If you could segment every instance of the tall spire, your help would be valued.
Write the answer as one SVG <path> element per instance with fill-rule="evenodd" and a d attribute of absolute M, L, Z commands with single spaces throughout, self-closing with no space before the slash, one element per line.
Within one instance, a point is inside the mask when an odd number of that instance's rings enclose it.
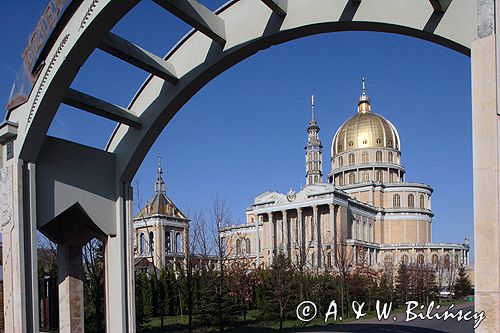
<path fill-rule="evenodd" d="M 318 135 L 320 129 L 317 125 L 315 118 L 314 101 L 314 94 L 311 97 L 311 120 L 307 129 L 308 133 L 308 140 L 307 144 L 305 148 L 306 152 L 306 185 L 311 185 L 322 182 L 322 147 L 321 142 Z"/>
<path fill-rule="evenodd" d="M 366 88 L 365 79 L 363 76 L 362 81 L 362 93 L 359 99 L 358 106 L 358 112 L 361 113 L 367 113 L 371 111 L 370 103 L 370 99 L 368 95 L 366 93 Z"/>
<path fill-rule="evenodd" d="M 162 158 L 160 154 L 158 154 L 157 158 L 158 160 L 157 177 L 154 188 L 156 193 L 165 193 L 166 189 L 166 186 L 163 177 L 163 172 L 161 164 L 161 158 Z"/>
<path fill-rule="evenodd" d="M 311 104 L 312 118 L 311 122 L 315 122 L 314 106 L 314 95 L 311 95 Z"/>

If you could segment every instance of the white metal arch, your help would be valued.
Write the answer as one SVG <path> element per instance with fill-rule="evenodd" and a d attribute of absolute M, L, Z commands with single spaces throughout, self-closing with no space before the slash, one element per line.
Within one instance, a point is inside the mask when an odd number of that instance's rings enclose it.
<path fill-rule="evenodd" d="M 42 143 L 59 105 L 63 102 L 120 122 L 108 143 L 107 151 L 114 153 L 117 159 L 117 177 L 123 181 L 130 181 L 147 152 L 161 131 L 180 108 L 200 89 L 212 79 L 238 62 L 270 46 L 301 37 L 326 32 L 356 30 L 379 31 L 403 34 L 429 40 L 468 55 L 471 42 L 476 34 L 476 4 L 469 0 L 407 0 L 344 0 L 340 1 L 322 0 L 238 0 L 228 2 L 214 15 L 194 0 L 185 1 L 194 5 L 186 7 L 176 0 L 157 0 L 156 2 L 195 27 L 164 57 L 165 61 L 109 32 L 118 21 L 137 4 L 138 0 L 84 0 L 64 28 L 46 59 L 46 64 L 26 104 L 8 114 L 7 120 L 19 123 L 15 150 L 20 158 L 27 161 L 36 161 Z M 153 73 L 140 89 L 128 108 L 121 108 L 69 89 L 71 83 L 85 61 L 97 47 Z"/>

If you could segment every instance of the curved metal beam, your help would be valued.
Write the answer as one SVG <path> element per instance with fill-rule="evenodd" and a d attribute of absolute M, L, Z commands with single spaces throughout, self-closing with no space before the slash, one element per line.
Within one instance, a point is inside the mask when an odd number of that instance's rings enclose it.
<path fill-rule="evenodd" d="M 419 1 L 419 5 L 414 8 L 410 8 L 398 1 L 386 1 L 385 13 L 372 10 L 373 2 L 358 2 L 350 20 L 338 21 L 346 7 L 352 5 L 350 0 L 344 4 L 330 1 L 289 0 L 287 14 L 284 18 L 273 15 L 271 11 L 257 2 L 245 1 L 233 3 L 218 13 L 226 23 L 229 38 L 224 48 L 200 38 L 197 32 L 190 34 L 165 57 L 176 67 L 180 79 L 175 88 L 164 85 L 152 77 L 143 85 L 129 107 L 138 113 L 145 127 L 138 132 L 118 125 L 106 149 L 122 157 L 117 160 L 118 173 L 124 182 L 132 179 L 143 158 L 160 133 L 174 115 L 192 96 L 212 79 L 235 64 L 270 46 L 290 40 L 324 32 L 362 30 L 388 32 L 408 35 L 435 42 L 468 55 L 469 51 L 468 44 L 474 35 L 474 11 L 464 2 L 454 1 L 450 8 L 442 17 L 432 32 L 423 30 L 434 11 L 429 2 Z M 465 31 L 462 44 L 445 37 L 452 37 L 455 31 L 443 29 L 455 20 L 460 27 L 464 12 L 457 13 L 457 9 L 467 10 L 470 14 L 469 30 Z M 253 13 L 250 19 L 247 12 Z"/>
<path fill-rule="evenodd" d="M 110 42 L 110 30 L 139 0 L 84 0 L 61 31 L 58 40 L 46 58 L 46 63 L 27 103 L 10 113 L 7 120 L 20 124 L 14 150 L 21 159 L 35 162 L 43 140 L 65 94 L 78 71 L 96 47 L 100 46 L 128 61 L 151 72 L 161 70 L 155 64 L 170 64 L 165 73 L 153 73 L 159 77 L 150 77 L 141 88 L 128 108 L 139 120 L 133 119 L 141 128 L 118 125 L 108 144 L 107 151 L 115 153 L 117 160 L 117 173 L 122 181 L 130 181 L 147 152 L 161 131 L 175 114 L 192 96 L 212 79 L 235 64 L 270 46 L 298 38 L 326 32 L 359 30 L 389 32 L 412 36 L 431 41 L 469 55 L 470 42 L 476 37 L 476 6 L 471 0 L 453 0 L 446 11 L 428 30 L 424 28 L 435 11 L 429 2 L 417 0 L 354 1 L 355 8 L 352 0 L 339 1 L 323 0 L 287 0 L 286 16 L 279 16 L 261 0 L 231 1 L 217 12 L 200 14 L 200 9 L 190 0 L 190 6 L 199 14 L 191 14 L 191 18 L 209 17 L 208 21 L 224 23 L 224 34 L 209 24 L 209 30 L 217 33 L 212 39 L 205 37 L 207 31 L 193 30 L 161 61 L 145 51 L 123 40 Z M 175 68 L 175 77 L 179 79 L 175 85 L 165 81 L 171 68 Z M 180 4 L 173 0 L 161 0 L 170 3 Z M 347 6 L 356 9 L 346 11 Z M 184 13 L 191 11 L 185 8 Z M 274 0 L 276 4 L 283 2 Z"/>

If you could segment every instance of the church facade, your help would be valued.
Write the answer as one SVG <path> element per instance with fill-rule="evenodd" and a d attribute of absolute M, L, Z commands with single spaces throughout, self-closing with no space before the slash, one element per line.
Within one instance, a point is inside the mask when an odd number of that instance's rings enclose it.
<path fill-rule="evenodd" d="M 363 81 L 362 93 L 359 100 L 356 114 L 343 123 L 334 136 L 331 146 L 331 170 L 324 182 L 322 163 L 322 146 L 319 136 L 320 129 L 314 115 L 314 98 L 312 102 L 312 118 L 307 129 L 308 139 L 305 149 L 306 175 L 306 185 L 296 192 L 291 189 L 287 194 L 274 191 L 265 192 L 256 197 L 253 204 L 246 210 L 246 224 L 229 226 L 221 230 L 220 236 L 225 240 L 226 254 L 231 260 L 250 260 L 255 267 L 270 265 L 276 253 L 283 253 L 294 263 L 300 263 L 311 269 L 335 268 L 347 247 L 352 264 L 361 262 L 373 268 L 393 267 L 402 262 L 430 267 L 440 265 L 457 267 L 469 265 L 469 242 L 466 237 L 464 243 L 432 243 L 432 218 L 431 199 L 433 190 L 428 184 L 405 181 L 405 169 L 401 162 L 401 144 L 399 135 L 394 125 L 384 117 L 371 111 L 371 104 Z"/>

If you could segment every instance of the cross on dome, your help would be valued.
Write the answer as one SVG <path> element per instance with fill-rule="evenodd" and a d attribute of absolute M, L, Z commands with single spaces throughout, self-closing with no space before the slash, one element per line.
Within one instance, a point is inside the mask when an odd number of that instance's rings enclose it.
<path fill-rule="evenodd" d="M 358 112 L 361 113 L 367 113 L 371 111 L 370 103 L 370 99 L 368 95 L 366 93 L 366 88 L 365 79 L 363 76 L 362 81 L 362 93 L 359 99 L 358 106 Z"/>
<path fill-rule="evenodd" d="M 160 154 L 158 154 L 157 159 L 158 159 L 157 178 L 155 184 L 155 192 L 160 192 L 165 193 L 166 189 L 166 185 L 163 178 L 163 172 L 161 162 L 161 158 L 162 158 Z"/>

